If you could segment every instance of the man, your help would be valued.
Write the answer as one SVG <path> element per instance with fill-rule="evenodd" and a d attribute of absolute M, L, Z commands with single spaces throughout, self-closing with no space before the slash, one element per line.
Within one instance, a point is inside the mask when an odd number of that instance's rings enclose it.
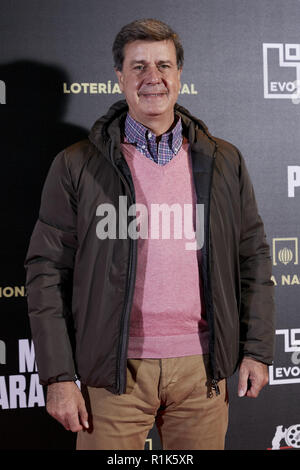
<path fill-rule="evenodd" d="M 148 432 L 156 422 L 164 449 L 223 449 L 228 419 L 226 380 L 239 367 L 238 396 L 256 397 L 268 380 L 267 365 L 272 363 L 274 334 L 273 315 L 273 288 L 269 249 L 243 157 L 233 145 L 211 136 L 203 123 L 177 104 L 183 61 L 183 50 L 177 35 L 164 23 L 152 19 L 136 21 L 125 26 L 116 37 L 113 48 L 116 73 L 126 100 L 117 103 L 95 124 L 88 138 L 66 149 L 55 158 L 44 186 L 39 217 L 32 236 L 26 260 L 29 313 L 41 384 L 48 384 L 47 411 L 66 428 L 78 434 L 77 449 L 143 449 Z M 196 207 L 204 207 L 200 230 L 204 231 L 203 245 L 196 249 L 187 249 L 187 236 L 162 237 L 151 231 L 151 236 L 134 236 L 149 220 L 153 230 L 152 212 L 161 204 L 193 207 L 190 217 L 195 229 Z M 142 206 L 150 212 L 143 218 L 135 218 Z M 128 214 L 119 210 L 124 199 Z M 80 377 L 82 393 L 74 382 Z M 134 221 L 136 232 L 128 230 Z M 104 221 L 109 231 L 103 233 Z M 110 214 L 110 207 L 118 209 Z"/>

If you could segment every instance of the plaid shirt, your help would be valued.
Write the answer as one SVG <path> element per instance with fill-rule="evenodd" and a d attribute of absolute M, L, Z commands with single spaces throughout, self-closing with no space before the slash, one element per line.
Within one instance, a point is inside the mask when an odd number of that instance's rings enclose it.
<path fill-rule="evenodd" d="M 155 162 L 160 165 L 164 165 L 167 163 L 177 154 L 181 147 L 182 143 L 182 129 L 181 118 L 179 118 L 173 130 L 162 135 L 157 146 L 156 135 L 154 134 L 147 128 L 135 120 L 127 113 L 125 124 L 125 134 L 126 142 L 135 145 L 138 151 Z"/>

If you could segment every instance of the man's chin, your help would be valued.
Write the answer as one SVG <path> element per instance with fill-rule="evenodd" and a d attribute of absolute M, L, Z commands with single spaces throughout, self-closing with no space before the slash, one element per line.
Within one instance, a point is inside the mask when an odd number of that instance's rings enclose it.
<path fill-rule="evenodd" d="M 163 102 L 159 102 L 149 101 L 146 103 L 141 103 L 140 101 L 141 106 L 140 108 L 141 112 L 145 114 L 146 115 L 153 115 L 151 116 L 168 114 L 169 110 L 169 105 L 165 101 Z"/>
<path fill-rule="evenodd" d="M 152 110 L 147 110 L 144 114 L 145 117 L 152 118 L 161 118 L 165 116 L 167 112 L 159 110 L 154 110 L 154 109 Z"/>

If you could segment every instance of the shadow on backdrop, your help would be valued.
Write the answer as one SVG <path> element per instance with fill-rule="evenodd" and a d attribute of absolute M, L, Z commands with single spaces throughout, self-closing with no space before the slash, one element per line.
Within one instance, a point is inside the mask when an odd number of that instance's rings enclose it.
<path fill-rule="evenodd" d="M 62 85 L 68 78 L 65 72 L 59 68 L 30 61 L 18 61 L 0 65 L 0 80 L 5 83 L 6 103 L 0 105 L 1 192 L 0 203 L 1 210 L 0 277 L 0 288 L 7 286 L 11 289 L 25 285 L 25 275 L 24 262 L 31 234 L 38 215 L 42 188 L 51 163 L 58 152 L 77 141 L 86 138 L 88 133 L 85 129 L 62 121 L 66 111 L 66 99 L 62 92 Z M 44 409 L 36 406 L 26 410 L 21 405 L 3 413 L 1 427 L 6 430 L 1 437 L 0 448 L 5 449 L 73 449 L 75 444 L 75 435 L 64 430 L 62 426 L 47 414 Z M 31 338 L 28 318 L 26 297 L 14 296 L 1 299 L 0 338 L 7 344 L 7 364 L 1 365 L 1 375 L 9 376 L 19 370 L 18 349 L 18 338 Z M 25 374 L 26 382 L 30 380 L 31 374 Z"/>
<path fill-rule="evenodd" d="M 0 66 L 0 80 L 4 81 L 6 86 L 6 104 L 0 105 L 1 153 L 1 211 L 3 224 L 1 236 L 1 252 L 2 266 L 6 264 L 5 275 L 5 282 L 20 280 L 24 277 L 23 264 L 31 233 L 38 214 L 41 192 L 50 165 L 56 154 L 67 146 L 87 137 L 88 133 L 85 129 L 62 121 L 66 111 L 66 98 L 62 91 L 62 84 L 68 80 L 66 73 L 56 66 L 41 64 L 37 62 L 23 60 Z M 14 266 L 10 266 L 13 252 Z"/>

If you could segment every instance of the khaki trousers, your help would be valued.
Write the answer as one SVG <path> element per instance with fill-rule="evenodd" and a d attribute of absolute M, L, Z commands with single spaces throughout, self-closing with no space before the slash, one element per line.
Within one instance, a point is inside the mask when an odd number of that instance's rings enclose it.
<path fill-rule="evenodd" d="M 144 449 L 146 439 L 155 422 L 160 436 L 163 449 L 192 450 L 220 450 L 224 449 L 228 420 L 228 400 L 226 383 L 225 379 L 219 382 L 220 396 L 212 391 L 208 377 L 208 355 L 196 355 L 184 357 L 161 359 L 129 359 L 127 363 L 127 385 L 126 394 L 116 395 L 102 388 L 87 387 L 83 392 L 89 412 L 90 430 L 78 432 L 77 441 L 77 450 L 125 450 Z"/>

